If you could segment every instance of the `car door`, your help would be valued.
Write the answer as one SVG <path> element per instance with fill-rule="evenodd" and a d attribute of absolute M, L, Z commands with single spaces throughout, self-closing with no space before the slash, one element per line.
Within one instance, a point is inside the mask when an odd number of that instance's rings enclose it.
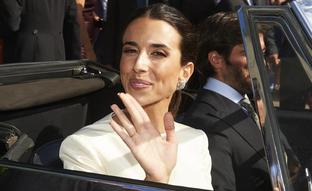
<path fill-rule="evenodd" d="M 262 125 L 262 129 L 269 169 L 273 186 L 277 190 L 299 190 L 297 191 L 311 190 L 312 154 L 312 143 L 311 139 L 312 131 L 312 106 L 311 102 L 312 80 L 312 44 L 311 21 L 312 5 L 311 1 L 305 0 L 301 0 L 284 6 L 260 7 L 256 8 L 252 7 L 244 7 L 239 12 L 240 23 L 248 60 L 249 71 L 252 79 L 254 99 Z M 260 49 L 260 45 L 258 37 L 258 32 L 264 32 L 266 43 L 266 51 L 264 52 Z"/>

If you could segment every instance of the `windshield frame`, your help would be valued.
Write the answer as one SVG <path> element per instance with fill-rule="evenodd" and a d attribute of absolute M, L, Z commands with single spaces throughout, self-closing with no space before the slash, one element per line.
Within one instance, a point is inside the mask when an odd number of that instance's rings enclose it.
<path fill-rule="evenodd" d="M 269 90 L 269 80 L 266 73 L 264 61 L 258 37 L 257 23 L 262 23 L 275 21 L 282 26 L 289 40 L 295 48 L 296 55 L 301 61 L 303 67 L 311 80 L 312 80 L 312 74 L 311 70 L 312 66 L 311 38 L 307 38 L 308 36 L 305 30 L 300 30 L 302 27 L 294 13 L 291 6 L 285 5 L 286 6 L 254 7 L 242 7 L 238 12 L 239 19 L 248 65 L 249 70 L 252 81 L 253 91 L 254 96 L 260 96 L 266 108 L 266 116 L 265 127 L 263 131 L 265 150 L 268 159 L 269 171 L 271 176 L 272 186 L 281 190 L 285 190 L 289 191 L 294 190 L 288 177 L 288 170 L 283 152 L 283 148 L 281 143 L 279 122 L 278 122 L 272 102 L 273 99 L 271 93 L 265 90 Z"/>
<path fill-rule="evenodd" d="M 309 40 L 312 40 L 312 1 L 309 2 L 308 0 L 298 0 L 290 2 L 290 5 L 295 14 L 299 19 L 298 19 L 301 23 L 304 28 L 309 35 L 307 36 L 311 39 Z"/>

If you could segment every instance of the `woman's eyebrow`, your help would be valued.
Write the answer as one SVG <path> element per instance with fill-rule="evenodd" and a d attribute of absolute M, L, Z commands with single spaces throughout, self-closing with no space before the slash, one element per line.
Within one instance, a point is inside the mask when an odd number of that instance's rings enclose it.
<path fill-rule="evenodd" d="M 164 44 L 154 43 L 150 45 L 152 46 L 150 47 L 156 48 L 160 48 L 169 49 L 171 48 Z"/>
<path fill-rule="evenodd" d="M 132 41 L 127 41 L 123 43 L 123 46 L 128 45 L 134 46 L 138 46 L 138 44 L 136 42 Z"/>
<path fill-rule="evenodd" d="M 171 48 L 164 44 L 160 43 L 152 43 L 151 46 L 153 48 L 158 48 L 171 49 Z M 138 44 L 134 41 L 127 41 L 123 43 L 123 46 L 128 45 L 138 47 Z"/>

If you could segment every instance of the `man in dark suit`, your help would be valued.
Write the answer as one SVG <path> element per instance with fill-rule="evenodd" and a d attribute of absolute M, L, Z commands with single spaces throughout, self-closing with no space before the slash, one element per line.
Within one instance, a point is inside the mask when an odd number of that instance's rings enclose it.
<path fill-rule="evenodd" d="M 12 47 L 8 52 L 13 52 L 13 59 L 9 61 L 18 62 L 51 61 L 55 60 L 76 59 L 80 58 L 79 27 L 76 17 L 76 4 L 74 0 L 2 0 L 0 4 L 0 9 L 2 20 L 5 20 L 5 24 L 12 33 L 14 33 L 14 37 L 4 42 Z M 63 35 L 63 25 L 65 25 L 66 30 Z M 66 36 L 66 42 L 69 44 L 65 44 L 64 40 L 64 36 Z M 68 50 L 67 54 L 65 56 L 65 50 Z"/>
<path fill-rule="evenodd" d="M 203 23 L 201 32 L 198 58 L 199 70 L 203 75 L 203 82 L 202 87 L 195 100 L 184 116 L 183 123 L 204 130 L 208 136 L 210 153 L 212 158 L 212 183 L 215 191 L 235 190 L 240 191 L 268 191 L 272 189 L 266 161 L 260 127 L 257 122 L 240 103 L 247 94 L 251 93 L 251 83 L 239 25 L 237 17 L 234 13 L 224 13 L 220 12 L 210 17 Z M 263 33 L 259 33 L 260 45 L 264 49 Z"/>

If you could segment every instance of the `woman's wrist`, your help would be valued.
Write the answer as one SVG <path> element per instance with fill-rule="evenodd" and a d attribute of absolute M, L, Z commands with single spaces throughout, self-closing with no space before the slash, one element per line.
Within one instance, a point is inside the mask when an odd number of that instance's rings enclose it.
<path fill-rule="evenodd" d="M 169 175 L 165 175 L 159 176 L 155 177 L 157 176 L 152 176 L 146 175 L 145 180 L 146 181 L 150 181 L 154 182 L 165 183 L 167 184 L 169 181 Z"/>

